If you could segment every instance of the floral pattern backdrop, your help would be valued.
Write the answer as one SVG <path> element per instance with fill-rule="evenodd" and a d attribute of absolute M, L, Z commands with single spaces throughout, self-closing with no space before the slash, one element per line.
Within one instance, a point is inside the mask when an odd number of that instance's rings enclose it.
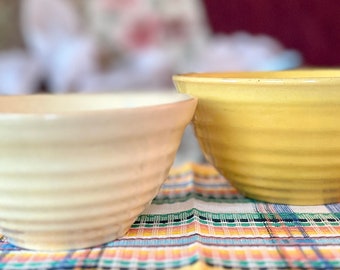
<path fill-rule="evenodd" d="M 130 0 L 88 0 L 85 7 L 86 11 L 87 21 L 91 30 L 97 37 L 104 47 L 108 47 L 112 51 L 114 51 L 116 56 L 127 53 L 136 54 L 154 49 L 161 50 L 165 50 L 167 54 L 178 60 L 178 65 L 182 65 L 184 61 L 202 47 L 206 40 L 209 30 L 202 2 L 199 0 Z"/>
<path fill-rule="evenodd" d="M 279 42 L 268 36 L 262 35 L 254 35 L 244 32 L 240 32 L 217 35 L 211 32 L 205 12 L 205 5 L 199 0 L 25 0 L 0 0 L 0 78 L 2 82 L 0 86 L 0 93 L 5 94 L 31 93 L 40 90 L 39 86 L 43 83 L 48 92 L 57 93 L 74 91 L 81 92 L 111 91 L 127 89 L 166 89 L 173 88 L 171 77 L 174 73 L 210 71 L 235 71 L 284 69 L 298 66 L 301 62 L 298 52 L 285 49 Z"/>
<path fill-rule="evenodd" d="M 169 1 L 151 0 L 89 0 L 86 4 L 88 19 L 91 25 L 92 30 L 98 34 L 100 38 L 120 50 L 138 50 L 147 48 L 153 46 L 180 47 L 184 44 L 189 44 L 192 46 L 204 38 L 207 28 L 204 10 L 199 0 L 173 0 Z"/>

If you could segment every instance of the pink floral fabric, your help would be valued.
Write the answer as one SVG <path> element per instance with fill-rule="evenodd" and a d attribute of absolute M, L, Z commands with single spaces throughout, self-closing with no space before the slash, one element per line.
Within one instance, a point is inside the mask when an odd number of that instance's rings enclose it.
<path fill-rule="evenodd" d="M 108 45 L 113 47 L 119 51 L 137 51 L 157 47 L 168 48 L 172 50 L 181 51 L 185 50 L 189 45 L 192 50 L 193 44 L 201 44 L 201 40 L 206 37 L 207 29 L 207 24 L 202 3 L 198 0 L 95 0 L 88 0 L 86 9 L 92 31 L 104 42 Z"/>

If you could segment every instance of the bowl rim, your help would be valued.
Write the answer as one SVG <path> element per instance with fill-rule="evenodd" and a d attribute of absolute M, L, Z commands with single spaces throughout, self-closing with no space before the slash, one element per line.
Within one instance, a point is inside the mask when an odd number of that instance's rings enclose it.
<path fill-rule="evenodd" d="M 23 109 L 17 108 L 13 110 L 7 109 L 7 110 L 3 107 L 0 108 L 0 118 L 14 116 L 31 116 L 29 117 L 38 116 L 54 116 L 58 117 L 65 116 L 70 116 L 109 113 L 115 112 L 116 113 L 123 113 L 128 111 L 132 113 L 136 112 L 138 110 L 153 110 L 190 102 L 197 102 L 197 98 L 185 93 L 179 93 L 175 91 L 129 91 L 125 92 L 99 93 L 82 93 L 52 94 L 48 93 L 38 94 L 16 95 L 6 95 L 0 96 L 0 103 L 13 102 L 19 101 L 23 104 L 26 100 L 33 103 L 38 101 L 36 100 L 47 101 L 51 103 L 56 102 L 61 102 L 68 99 L 71 102 L 77 103 L 77 98 L 96 99 L 103 99 L 119 97 L 119 98 L 132 99 L 137 100 L 141 97 L 146 98 L 155 98 L 159 97 L 164 99 L 159 102 L 147 103 L 129 106 L 117 105 L 92 108 L 77 108 L 77 107 L 70 109 L 53 109 L 53 108 L 45 110 L 41 109 L 32 109 L 32 110 L 21 108 Z"/>
<path fill-rule="evenodd" d="M 230 72 L 204 72 L 176 74 L 172 77 L 173 80 L 179 82 L 213 83 L 244 84 L 251 84 L 255 83 L 266 84 L 297 84 L 295 83 L 310 84 L 315 83 L 322 84 L 333 83 L 335 82 L 340 83 L 340 69 L 331 68 L 329 69 L 297 69 L 287 70 L 265 71 L 252 71 Z"/>

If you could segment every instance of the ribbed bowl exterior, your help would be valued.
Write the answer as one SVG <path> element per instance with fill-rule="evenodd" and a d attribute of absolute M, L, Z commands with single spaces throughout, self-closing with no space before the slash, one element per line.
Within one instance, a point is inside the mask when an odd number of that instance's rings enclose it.
<path fill-rule="evenodd" d="M 208 160 L 242 193 L 248 197 L 269 202 L 302 205 L 310 205 L 340 202 L 340 71 L 335 78 L 322 78 L 321 82 L 310 79 L 309 83 L 305 77 L 300 83 L 297 79 L 288 82 L 284 79 L 272 82 L 260 79 L 247 81 L 228 80 L 224 81 L 197 79 L 194 75 L 173 77 L 178 91 L 198 97 L 199 101 L 193 121 L 197 138 Z"/>
<path fill-rule="evenodd" d="M 161 106 L 103 112 L 48 116 L 26 115 L 0 115 L 0 230 L 13 244 L 30 249 L 61 250 L 95 246 L 123 236 L 138 216 L 152 201 L 166 177 L 175 157 L 185 127 L 190 121 L 194 112 L 196 100 L 188 100 Z"/>

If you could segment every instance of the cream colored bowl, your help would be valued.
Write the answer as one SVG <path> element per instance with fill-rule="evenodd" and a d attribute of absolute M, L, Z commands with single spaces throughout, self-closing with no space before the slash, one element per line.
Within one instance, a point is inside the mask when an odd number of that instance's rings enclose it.
<path fill-rule="evenodd" d="M 48 95 L 0 97 L 0 230 L 11 243 L 25 248 L 51 250 L 80 248 L 102 244 L 122 236 L 155 196 L 166 177 L 175 157 L 184 129 L 193 116 L 197 100 L 188 96 L 175 93 L 144 93 L 140 94 L 66 95 L 55 96 Z"/>
<path fill-rule="evenodd" d="M 190 74 L 174 76 L 175 85 L 180 92 L 191 94 L 199 99 L 197 108 L 193 121 L 199 142 L 208 160 L 242 193 L 249 197 L 270 202 L 304 205 L 340 202 L 340 70 L 296 70 L 276 72 Z"/>

